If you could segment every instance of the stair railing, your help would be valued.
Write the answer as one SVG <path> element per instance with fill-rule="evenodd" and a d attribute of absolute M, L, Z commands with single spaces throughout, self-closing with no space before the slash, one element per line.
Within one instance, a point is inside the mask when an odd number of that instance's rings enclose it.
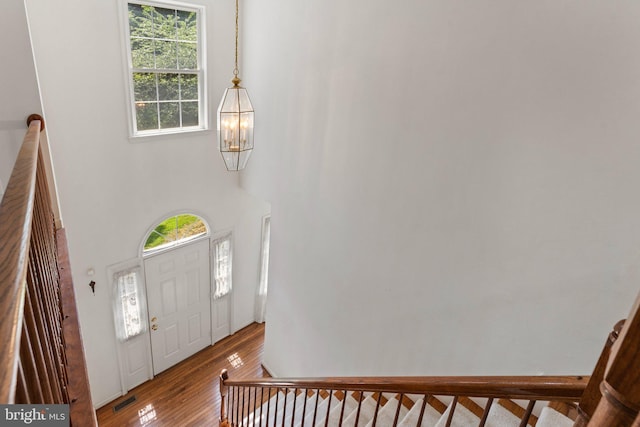
<path fill-rule="evenodd" d="M 450 423 L 459 400 L 465 398 L 481 398 L 486 402 L 480 418 L 484 421 L 496 399 L 527 400 L 526 409 L 521 417 L 521 426 L 526 426 L 537 401 L 565 402 L 575 405 L 582 395 L 588 382 L 589 377 L 563 376 L 475 376 L 453 377 L 346 377 L 324 378 L 295 378 L 291 379 L 271 378 L 244 380 L 229 379 L 228 372 L 224 370 L 220 377 L 222 399 L 220 425 L 232 427 L 263 425 L 262 419 L 275 420 L 282 418 L 284 413 L 292 416 L 286 425 L 294 426 L 296 413 L 286 411 L 288 406 L 296 407 L 296 399 L 304 399 L 303 408 L 309 407 L 314 411 L 312 425 L 316 425 L 323 420 L 328 420 L 330 403 L 324 413 L 318 412 L 318 398 L 323 395 L 330 399 L 338 392 L 342 397 L 347 393 L 358 395 L 358 412 L 366 392 L 373 393 L 377 401 L 374 417 L 376 419 L 384 394 L 397 394 L 399 412 L 405 395 L 422 395 L 425 405 L 434 398 L 448 396 L 453 399 L 449 416 Z M 287 398 L 288 392 L 293 392 L 293 400 Z M 308 406 L 306 399 L 317 399 Z M 277 396 L 279 391 L 284 391 L 284 397 Z M 399 422 L 396 415 L 394 426 Z M 275 402 L 270 402 L 275 395 Z"/>
<path fill-rule="evenodd" d="M 70 404 L 70 424 L 81 426 L 97 425 L 88 385 L 87 374 L 79 328 L 68 259 L 68 253 L 64 231 L 55 229 L 49 188 L 40 145 L 40 132 L 45 128 L 41 116 L 33 115 L 28 118 L 28 128 L 0 206 L 0 338 L 0 403 L 53 404 Z"/>
<path fill-rule="evenodd" d="M 261 426 L 265 413 L 267 420 L 277 420 L 278 411 L 286 412 L 287 405 L 296 406 L 296 398 L 305 399 L 303 407 L 306 412 L 308 396 L 315 396 L 316 404 L 310 406 L 314 412 L 311 426 L 324 419 L 328 425 L 330 403 L 326 413 L 317 413 L 317 400 L 323 392 L 330 400 L 334 393 L 359 393 L 358 414 L 364 392 L 374 393 L 378 400 L 374 415 L 374 426 L 383 393 L 393 393 L 398 395 L 398 413 L 404 395 L 424 395 L 423 404 L 433 397 L 448 396 L 451 400 L 447 426 L 451 423 L 458 402 L 468 398 L 485 399 L 486 405 L 479 417 L 482 427 L 495 399 L 524 400 L 529 402 L 521 418 L 521 427 L 526 426 L 537 401 L 547 401 L 552 405 L 561 404 L 561 410 L 574 411 L 575 427 L 640 427 L 640 294 L 627 320 L 618 322 L 608 337 L 591 377 L 571 376 L 535 377 L 402 377 L 328 378 L 299 378 L 230 379 L 225 369 L 220 376 L 220 387 L 222 398 L 220 425 L 224 427 Z M 287 402 L 287 394 L 293 391 L 293 402 Z M 294 423 L 295 412 L 291 412 L 291 427 Z M 280 398 L 277 391 L 284 391 L 284 397 Z M 394 426 L 399 422 L 396 414 Z M 421 423 L 422 412 L 417 424 Z"/>

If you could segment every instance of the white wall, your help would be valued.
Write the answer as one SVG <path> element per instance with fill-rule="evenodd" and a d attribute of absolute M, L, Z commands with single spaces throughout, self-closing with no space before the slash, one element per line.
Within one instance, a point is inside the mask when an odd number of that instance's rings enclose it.
<path fill-rule="evenodd" d="M 61 206 L 65 219 L 72 267 L 93 400 L 97 407 L 120 395 L 120 388 L 107 266 L 138 256 L 139 247 L 147 229 L 168 214 L 180 210 L 190 210 L 201 214 L 215 230 L 233 229 L 235 241 L 234 274 L 235 294 L 232 327 L 237 330 L 253 321 L 254 297 L 258 279 L 261 216 L 268 212 L 269 206 L 249 196 L 239 188 L 237 175 L 226 172 L 217 147 L 214 131 L 178 136 L 157 138 L 147 142 L 131 142 L 128 137 L 124 63 L 121 40 L 121 23 L 117 1 L 90 0 L 69 0 L 62 2 L 43 0 L 26 0 L 53 157 L 56 168 Z M 213 127 L 217 103 L 232 76 L 233 64 L 233 4 L 206 1 L 207 14 L 210 115 Z M 95 296 L 87 284 L 96 280 Z M 90 267 L 96 271 L 95 277 L 86 275 Z"/>
<path fill-rule="evenodd" d="M 627 314 L 640 282 L 640 120 L 640 2 L 465 0 L 395 2 L 387 0 L 247 0 L 244 5 L 245 51 L 244 78 L 260 120 L 251 170 L 242 178 L 244 187 L 272 201 L 272 249 L 264 362 L 280 376 L 419 374 L 589 374 L 612 325 Z"/>
<path fill-rule="evenodd" d="M 25 9 L 23 0 L 5 0 L 0 5 L 0 57 L 2 61 L 0 68 L 0 130 L 0 198 L 6 188 L 16 158 L 26 131 L 26 119 L 31 113 L 41 113 L 41 107 L 32 51 L 30 42 Z"/>

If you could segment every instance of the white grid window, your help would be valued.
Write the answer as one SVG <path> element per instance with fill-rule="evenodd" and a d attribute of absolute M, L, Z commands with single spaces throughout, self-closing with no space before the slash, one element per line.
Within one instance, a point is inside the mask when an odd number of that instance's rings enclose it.
<path fill-rule="evenodd" d="M 206 129 L 206 114 L 204 88 L 203 33 L 204 8 L 189 7 L 169 2 L 127 2 L 127 43 L 133 135 L 138 136 L 202 129 Z"/>
<path fill-rule="evenodd" d="M 215 287 L 214 298 L 217 299 L 222 297 L 230 293 L 232 288 L 232 256 L 231 233 L 228 234 L 213 241 L 213 271 Z"/>

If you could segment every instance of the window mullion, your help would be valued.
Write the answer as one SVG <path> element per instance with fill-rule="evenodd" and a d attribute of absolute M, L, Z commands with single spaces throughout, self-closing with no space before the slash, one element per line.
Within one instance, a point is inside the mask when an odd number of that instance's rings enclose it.
<path fill-rule="evenodd" d="M 174 11 L 175 19 L 175 35 L 176 69 L 179 71 L 180 69 L 179 53 L 178 30 L 178 18 L 177 11 L 178 10 Z M 182 129 L 183 126 L 182 109 L 182 104 L 180 100 L 181 98 L 181 77 L 179 72 L 177 74 L 178 80 L 178 113 L 179 125 Z"/>
<path fill-rule="evenodd" d="M 191 70 L 187 69 L 182 70 L 162 68 L 153 68 L 155 69 L 147 68 L 131 68 L 132 73 L 161 73 L 186 74 L 199 75 L 201 70 L 199 69 L 195 69 Z"/>
<path fill-rule="evenodd" d="M 155 72 L 155 79 L 156 99 L 157 119 L 157 129 L 161 129 L 160 116 L 160 108 L 159 87 L 159 74 Z"/>

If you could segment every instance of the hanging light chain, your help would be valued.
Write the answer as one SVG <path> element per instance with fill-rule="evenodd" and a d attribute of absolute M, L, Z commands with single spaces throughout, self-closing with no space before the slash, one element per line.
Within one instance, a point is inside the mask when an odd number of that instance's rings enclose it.
<path fill-rule="evenodd" d="M 239 0 L 236 0 L 235 5 L 236 5 L 235 16 L 235 66 L 233 71 L 234 77 L 233 82 L 236 86 L 239 82 L 238 76 L 239 72 L 238 63 L 238 50 L 239 28 Z"/>

